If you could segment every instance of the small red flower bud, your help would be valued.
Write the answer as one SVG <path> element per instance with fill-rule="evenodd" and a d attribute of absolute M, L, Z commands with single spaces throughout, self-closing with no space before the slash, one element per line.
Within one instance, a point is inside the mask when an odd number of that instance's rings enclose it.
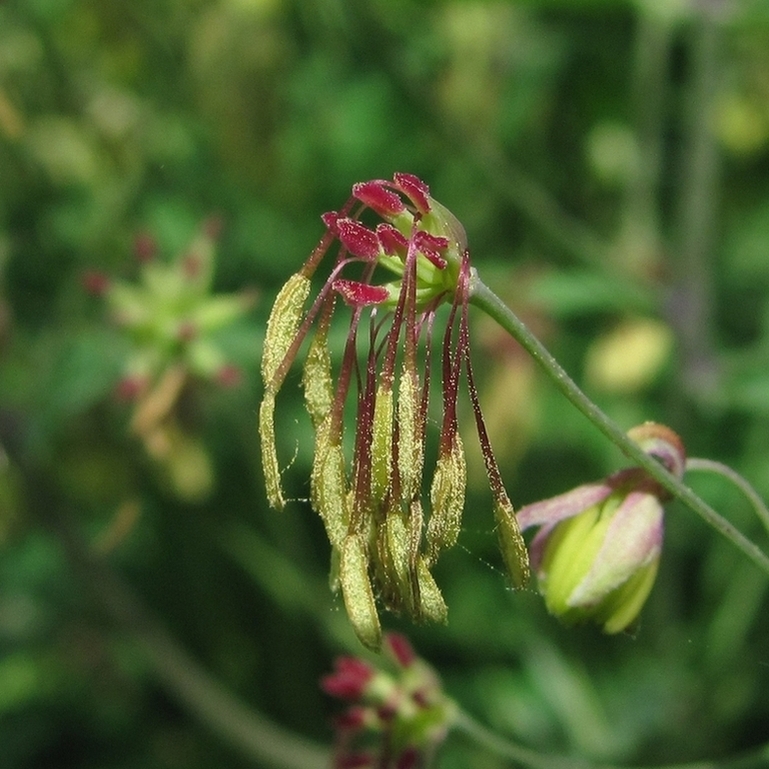
<path fill-rule="evenodd" d="M 109 288 L 111 283 L 110 279 L 104 272 L 93 270 L 88 270 L 81 276 L 81 284 L 86 291 L 95 296 L 103 296 Z"/>
<path fill-rule="evenodd" d="M 406 206 L 398 195 L 385 186 L 386 182 L 378 179 L 353 185 L 353 196 L 380 215 L 386 218 L 391 218 L 400 214 L 406 210 Z"/>
<path fill-rule="evenodd" d="M 424 214 L 430 212 L 430 202 L 429 189 L 428 185 L 416 176 L 408 173 L 394 173 L 394 180 L 396 187 L 408 197 L 420 213 Z"/>
<path fill-rule="evenodd" d="M 389 298 L 389 291 L 383 286 L 376 286 L 356 281 L 338 279 L 333 282 L 333 289 L 339 293 L 347 304 L 353 307 L 380 304 Z"/>
<path fill-rule="evenodd" d="M 339 218 L 336 223 L 339 239 L 352 255 L 369 260 L 376 259 L 380 254 L 380 244 L 376 233 L 366 227 L 359 222 L 348 218 Z"/>
<path fill-rule="evenodd" d="M 375 673 L 374 669 L 364 661 L 354 657 L 339 657 L 335 663 L 335 671 L 321 679 L 321 687 L 327 694 L 344 699 L 355 700 L 360 699 L 363 695 L 366 687 Z"/>

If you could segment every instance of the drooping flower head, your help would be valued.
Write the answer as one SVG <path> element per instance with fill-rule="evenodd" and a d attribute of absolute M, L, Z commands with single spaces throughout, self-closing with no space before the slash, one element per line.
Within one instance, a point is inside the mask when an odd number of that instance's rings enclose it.
<path fill-rule="evenodd" d="M 540 527 L 531 544 L 531 558 L 548 610 L 569 624 L 591 619 L 601 624 L 608 634 L 625 630 L 635 621 L 652 588 L 657 572 L 663 537 L 663 503 L 670 495 L 640 468 L 629 468 L 620 471 L 599 482 L 586 484 L 558 496 L 523 507 L 517 515 L 521 528 Z M 666 426 L 648 422 L 629 430 L 628 434 L 649 454 L 657 459 L 676 477 L 682 478 L 685 467 L 685 451 L 680 438 Z"/>
<path fill-rule="evenodd" d="M 401 634 L 389 633 L 383 638 L 391 670 L 384 670 L 356 657 L 341 657 L 336 660 L 334 672 L 322 678 L 321 686 L 326 693 L 349 703 L 347 710 L 335 719 L 336 739 L 333 764 L 336 769 L 363 767 L 370 769 L 417 769 L 428 765 L 432 757 L 445 738 L 456 711 L 454 704 L 442 691 L 440 680 L 434 670 L 416 655 L 408 640 Z"/>
<path fill-rule="evenodd" d="M 431 197 L 427 185 L 415 176 L 395 173 L 393 181 L 375 180 L 354 185 L 352 197 L 340 211 L 324 214 L 325 235 L 299 271 L 290 278 L 279 293 L 269 319 L 262 362 L 265 391 L 260 410 L 260 430 L 267 495 L 272 506 L 281 510 L 285 503 L 275 442 L 275 398 L 304 341 L 311 335 L 303 369 L 305 403 L 316 433 L 310 501 L 323 520 L 333 551 L 334 583 L 341 586 L 346 608 L 361 642 L 376 649 L 381 636 L 375 596 L 388 608 L 405 612 L 417 619 L 444 621 L 447 609 L 430 571 L 442 550 L 453 545 L 458 537 L 466 489 L 466 461 L 457 425 L 457 398 L 462 375 L 466 378 L 493 497 L 495 520 L 503 556 L 514 583 L 521 586 L 528 578 L 528 556 L 487 435 L 474 382 L 470 358 L 468 308 L 473 278 L 464 228 L 450 212 Z M 449 304 L 439 363 L 442 381 L 442 418 L 429 494 L 424 488 L 428 409 L 437 309 Z M 349 307 L 349 332 L 340 365 L 333 367 L 328 341 L 332 319 L 341 302 Z M 312 278 L 324 258 L 337 249 L 326 281 L 307 310 Z M 344 453 L 345 403 L 352 399 L 356 426 L 351 459 Z M 359 357 L 360 338 L 364 338 L 366 353 Z M 362 221 L 364 214 L 378 220 L 371 225 Z"/>

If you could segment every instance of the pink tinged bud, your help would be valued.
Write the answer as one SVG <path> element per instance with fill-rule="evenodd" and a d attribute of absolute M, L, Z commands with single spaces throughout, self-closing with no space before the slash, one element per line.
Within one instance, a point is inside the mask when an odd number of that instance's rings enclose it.
<path fill-rule="evenodd" d="M 421 214 L 427 214 L 430 210 L 430 203 L 429 188 L 427 184 L 414 175 L 405 173 L 395 173 L 393 178 L 396 187 L 408 197 L 416 208 Z"/>
<path fill-rule="evenodd" d="M 389 298 L 390 294 L 387 288 L 383 286 L 375 286 L 356 281 L 341 279 L 333 281 L 332 288 L 339 293 L 347 304 L 352 307 L 357 307 L 381 304 Z"/>
<path fill-rule="evenodd" d="M 629 493 L 613 514 L 602 545 L 594 559 L 588 573 L 570 595 L 567 602 L 571 606 L 590 606 L 598 603 L 616 588 L 628 581 L 633 574 L 659 557 L 663 535 L 663 511 L 661 503 L 654 495 L 639 491 Z"/>
<path fill-rule="evenodd" d="M 384 218 L 389 218 L 397 216 L 406 210 L 406 206 L 398 195 L 386 187 L 386 182 L 378 180 L 367 181 L 353 185 L 353 196 Z"/>
<path fill-rule="evenodd" d="M 335 662 L 335 671 L 321 679 L 321 688 L 329 695 L 348 700 L 359 700 L 364 694 L 367 686 L 375 674 L 374 668 L 361 659 L 353 657 L 339 657 Z"/>
<path fill-rule="evenodd" d="M 406 668 L 410 666 L 417 658 L 413 648 L 405 635 L 396 632 L 392 632 L 385 635 L 384 642 L 386 648 L 392 657 L 400 667 Z"/>
<path fill-rule="evenodd" d="M 557 523 L 574 516 L 603 501 L 612 493 L 613 489 L 609 483 L 603 482 L 582 485 L 570 491 L 552 498 L 525 506 L 519 510 L 516 517 L 522 531 L 532 526 L 538 525 L 542 527 L 532 541 L 530 547 L 530 556 L 533 569 L 538 568 L 543 556 L 543 550 L 550 534 Z"/>
<path fill-rule="evenodd" d="M 338 237 L 347 250 L 355 256 L 368 260 L 373 260 L 381 255 L 379 239 L 375 232 L 356 221 L 348 218 L 339 218 L 336 223 Z"/>
<path fill-rule="evenodd" d="M 408 246 L 408 242 L 404 235 L 392 225 L 385 223 L 380 223 L 376 229 L 376 233 L 383 251 L 388 255 L 404 257 L 407 251 Z"/>
<path fill-rule="evenodd" d="M 104 272 L 93 270 L 87 270 L 81 277 L 81 284 L 86 292 L 95 296 L 103 296 L 109 290 L 111 283 L 110 279 Z"/>

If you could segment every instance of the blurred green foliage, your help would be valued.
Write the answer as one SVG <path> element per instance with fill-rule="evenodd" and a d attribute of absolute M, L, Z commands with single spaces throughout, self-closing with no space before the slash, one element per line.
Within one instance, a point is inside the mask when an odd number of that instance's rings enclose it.
<path fill-rule="evenodd" d="M 5 0 L 0 9 L 0 766 L 14 769 L 254 766 L 168 692 L 135 642 L 129 622 L 114 624 L 68 556 L 66 536 L 82 537 L 129 584 L 194 658 L 242 701 L 300 734 L 329 743 L 331 706 L 316 685 L 334 655 L 353 640 L 339 602 L 326 588 L 328 550 L 320 523 L 304 501 L 278 514 L 267 510 L 256 445 L 257 372 L 264 324 L 277 288 L 301 263 L 321 233 L 320 213 L 341 206 L 353 182 L 405 171 L 419 174 L 467 227 L 474 265 L 526 320 L 601 407 L 627 428 L 648 418 L 667 423 L 683 437 L 691 454 L 728 462 L 769 498 L 769 17 L 764 0 L 521 1 L 441 0 Z M 633 764 L 724 757 L 769 740 L 767 580 L 682 506 L 671 504 L 660 576 L 635 637 L 606 638 L 593 628 L 565 630 L 546 614 L 536 593 L 506 590 L 483 482 L 470 497 L 461 540 L 437 570 L 451 612 L 448 626 L 412 628 L 389 616 L 442 673 L 448 692 L 489 726 L 536 749 Z M 217 342 L 243 373 L 238 388 L 192 382 L 177 415 L 204 452 L 214 478 L 206 498 L 184 501 L 129 430 L 131 407 L 113 395 L 128 354 L 127 341 L 81 281 L 89 269 L 136 281 L 135 238 L 151 232 L 163 261 L 181 252 L 212 213 L 223 219 L 213 291 L 253 290 L 259 299 L 249 315 L 221 332 Z M 482 317 L 474 317 L 474 346 L 490 433 L 514 502 L 519 505 L 613 471 L 623 458 L 545 382 L 526 357 Z M 309 423 L 287 417 L 279 427 L 284 456 L 296 455 L 284 479 L 296 498 L 306 497 L 312 445 Z M 697 474 L 690 482 L 709 502 L 764 546 L 764 535 L 746 503 L 724 482 Z M 506 765 L 459 737 L 450 737 L 439 762 L 444 769 Z M 285 387 L 283 414 L 299 408 L 300 389 Z"/>

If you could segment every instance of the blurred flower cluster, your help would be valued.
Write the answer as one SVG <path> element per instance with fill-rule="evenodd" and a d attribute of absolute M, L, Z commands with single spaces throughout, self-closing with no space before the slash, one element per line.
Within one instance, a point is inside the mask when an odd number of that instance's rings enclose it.
<path fill-rule="evenodd" d="M 136 283 L 115 279 L 98 272 L 88 272 L 83 277 L 83 284 L 90 292 L 103 297 L 113 322 L 122 329 L 129 343 L 129 351 L 116 392 L 118 398 L 134 403 L 130 429 L 142 442 L 148 455 L 166 471 L 172 487 L 179 496 L 192 500 L 204 498 L 210 490 L 213 480 L 210 461 L 202 442 L 183 426 L 181 416 L 182 404 L 194 380 L 210 380 L 222 386 L 233 386 L 241 380 L 240 369 L 227 360 L 215 337 L 218 331 L 242 317 L 253 305 L 253 295 L 246 292 L 229 295 L 212 294 L 212 281 L 215 264 L 215 246 L 220 227 L 218 220 L 212 219 L 203 224 L 193 241 L 168 265 L 156 258 L 157 245 L 151 235 L 143 234 L 135 239 L 135 254 L 140 266 L 140 280 Z"/>
<path fill-rule="evenodd" d="M 524 585 L 528 576 L 528 556 L 489 441 L 474 381 L 470 353 L 468 310 L 473 277 L 463 227 L 449 211 L 431 197 L 426 183 L 411 174 L 395 174 L 392 181 L 376 180 L 355 184 L 352 196 L 343 209 L 323 216 L 327 232 L 300 270 L 291 276 L 277 297 L 269 320 L 261 365 L 265 391 L 260 411 L 260 429 L 267 494 L 273 507 L 281 509 L 285 504 L 275 438 L 275 398 L 305 338 L 315 329 L 304 364 L 305 402 L 316 433 L 310 500 L 324 522 L 333 552 L 332 584 L 341 586 L 346 608 L 359 639 L 370 648 L 378 648 L 382 636 L 375 599 L 393 611 L 403 611 L 418 620 L 445 621 L 447 608 L 430 570 L 443 550 L 455 544 L 460 530 L 467 483 L 466 457 L 457 422 L 457 399 L 462 376 L 466 379 L 493 500 L 493 513 L 502 553 L 514 585 Z M 441 344 L 442 414 L 436 461 L 430 480 L 429 505 L 424 500 L 427 430 L 437 309 L 445 303 L 450 305 Z M 341 298 L 351 311 L 347 341 L 335 377 L 328 340 L 332 318 Z M 312 277 L 321 261 L 334 246 L 339 247 L 330 272 L 309 310 L 305 311 Z M 344 440 L 346 403 L 350 401 L 355 415 L 355 433 L 349 460 Z M 359 219 L 367 212 L 379 222 L 371 228 Z M 395 279 L 381 284 L 377 279 L 380 271 Z M 368 331 L 359 335 L 360 323 L 368 316 Z"/>
<path fill-rule="evenodd" d="M 397 632 L 384 635 L 384 648 L 395 672 L 385 672 L 356 657 L 341 657 L 336 660 L 334 672 L 322 678 L 321 685 L 326 693 L 350 703 L 346 711 L 335 719 L 336 739 L 334 769 L 415 769 L 428 766 L 450 728 L 455 711 L 454 703 L 443 693 L 438 676 L 430 666 L 417 656 L 406 638 Z"/>

